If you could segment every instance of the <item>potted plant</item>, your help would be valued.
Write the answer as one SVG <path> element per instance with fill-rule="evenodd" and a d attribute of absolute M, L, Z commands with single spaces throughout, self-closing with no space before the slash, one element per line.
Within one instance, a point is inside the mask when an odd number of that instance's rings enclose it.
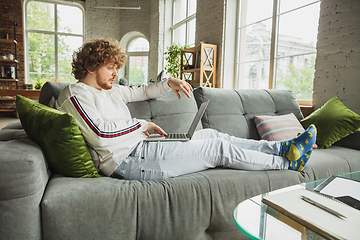
<path fill-rule="evenodd" d="M 41 89 L 43 84 L 40 79 L 39 76 L 36 83 L 34 86 L 34 87 L 36 90 L 40 90 Z"/>
<path fill-rule="evenodd" d="M 172 77 L 176 78 L 180 78 L 180 69 L 181 63 L 180 65 L 181 55 L 181 50 L 189 48 L 189 46 L 187 45 L 181 46 L 177 44 L 173 44 L 172 46 L 168 47 L 166 52 L 165 53 L 167 64 L 165 67 L 166 73 L 169 73 Z"/>

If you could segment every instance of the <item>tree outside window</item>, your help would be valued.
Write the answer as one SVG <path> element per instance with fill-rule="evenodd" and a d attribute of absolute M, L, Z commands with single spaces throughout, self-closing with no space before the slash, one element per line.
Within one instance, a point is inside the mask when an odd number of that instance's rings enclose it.
<path fill-rule="evenodd" d="M 269 88 L 290 89 L 294 92 L 296 99 L 312 101 L 312 96 L 315 65 L 317 33 L 320 5 L 320 0 L 303 0 L 299 1 L 287 0 L 239 0 L 240 7 L 239 18 L 239 27 L 238 32 L 239 38 L 238 69 L 238 88 L 244 88 L 265 89 Z"/>
<path fill-rule="evenodd" d="M 129 71 L 128 75 L 129 85 L 142 85 L 148 83 L 148 64 L 149 46 L 149 42 L 144 38 L 142 36 L 131 41 L 129 45 L 127 54 L 128 56 L 128 65 Z"/>
<path fill-rule="evenodd" d="M 78 6 L 70 5 L 65 1 L 64 4 L 41 1 L 28 1 L 26 4 L 26 28 L 27 50 L 26 54 L 27 80 L 28 83 L 36 84 L 40 82 L 51 81 L 74 82 L 76 81 L 71 74 L 71 65 L 72 55 L 75 50 L 83 44 L 83 12 Z"/>

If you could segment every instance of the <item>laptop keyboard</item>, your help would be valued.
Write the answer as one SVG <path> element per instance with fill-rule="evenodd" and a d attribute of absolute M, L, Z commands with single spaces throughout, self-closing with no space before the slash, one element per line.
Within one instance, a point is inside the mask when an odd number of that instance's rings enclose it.
<path fill-rule="evenodd" d="M 169 133 L 167 138 L 171 139 L 186 138 L 187 138 L 187 135 L 183 133 Z"/>

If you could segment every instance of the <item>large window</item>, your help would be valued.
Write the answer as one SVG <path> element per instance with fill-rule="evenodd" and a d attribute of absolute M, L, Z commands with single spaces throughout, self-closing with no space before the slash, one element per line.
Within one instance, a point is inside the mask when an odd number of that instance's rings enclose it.
<path fill-rule="evenodd" d="M 315 67 L 316 47 L 319 14 L 320 8 L 320 0 L 240 0 L 240 14 L 238 34 L 239 38 L 239 48 L 237 68 L 238 68 L 238 87 L 256 89 L 267 88 L 290 89 L 294 92 L 296 98 L 300 100 L 308 100 L 308 104 L 312 99 L 312 93 Z"/>
<path fill-rule="evenodd" d="M 128 66 L 127 70 L 129 71 L 127 74 L 129 82 L 129 85 L 140 85 L 148 83 L 148 63 L 149 47 L 149 43 L 144 37 L 140 37 L 131 41 L 129 44 L 127 53 L 128 57 Z"/>
<path fill-rule="evenodd" d="M 52 81 L 75 82 L 74 78 L 71 74 L 71 65 L 72 55 L 75 49 L 79 48 L 83 42 L 83 23 L 84 15 L 80 5 L 64 1 L 62 5 L 59 1 L 30 1 L 25 1 L 25 15 L 26 19 L 25 23 L 26 51 L 26 82 L 34 84 L 38 82 Z"/>
<path fill-rule="evenodd" d="M 196 16 L 196 8 L 197 0 L 173 0 L 173 14 L 171 30 L 172 32 L 172 42 L 181 46 L 187 45 L 190 46 L 195 46 Z"/>

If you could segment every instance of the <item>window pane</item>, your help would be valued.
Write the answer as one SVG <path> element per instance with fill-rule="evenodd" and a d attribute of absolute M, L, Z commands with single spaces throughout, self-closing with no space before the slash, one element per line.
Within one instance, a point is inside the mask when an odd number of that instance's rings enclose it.
<path fill-rule="evenodd" d="M 137 38 L 129 44 L 128 52 L 140 52 L 149 51 L 149 41 L 144 38 Z"/>
<path fill-rule="evenodd" d="M 148 57 L 146 56 L 130 56 L 129 59 L 129 65 L 130 69 L 129 74 L 129 85 L 139 85 L 146 84 L 148 81 Z"/>
<path fill-rule="evenodd" d="M 320 3 L 314 4 L 280 16 L 279 21 L 279 34 L 278 49 L 277 56 L 288 56 L 294 54 L 311 53 L 316 51 L 316 47 L 318 24 L 319 15 Z"/>
<path fill-rule="evenodd" d="M 180 21 L 186 18 L 187 17 L 186 12 L 187 14 L 187 0 L 175 0 L 174 3 L 174 9 L 173 20 L 173 24 L 175 24 Z"/>
<path fill-rule="evenodd" d="M 269 69 L 270 61 L 260 61 L 256 62 L 239 64 L 239 79 L 241 79 L 240 83 L 239 88 L 246 89 L 268 89 L 269 85 Z"/>
<path fill-rule="evenodd" d="M 41 2 L 31 1 L 27 6 L 27 25 L 28 29 L 44 30 L 49 31 L 53 31 L 55 30 L 54 17 L 54 4 Z"/>
<path fill-rule="evenodd" d="M 196 10 L 197 0 L 189 0 L 188 4 L 190 5 L 188 7 L 189 11 L 188 16 L 190 16 L 196 13 Z"/>
<path fill-rule="evenodd" d="M 305 55 L 285 58 L 278 59 L 276 66 L 276 89 L 291 89 L 294 93 L 296 99 L 301 100 L 312 100 L 313 84 L 315 68 L 315 62 L 316 54 Z"/>
<path fill-rule="evenodd" d="M 240 36 L 240 62 L 246 62 L 258 60 L 268 59 L 270 58 L 271 36 L 271 18 L 270 20 L 264 21 L 241 29 Z"/>
<path fill-rule="evenodd" d="M 295 0 L 297 1 L 291 0 L 280 0 L 280 13 L 282 13 L 299 7 L 304 6 L 311 3 L 315 2 L 319 2 L 319 0 Z"/>
<path fill-rule="evenodd" d="M 196 19 L 194 19 L 189 22 L 188 23 L 188 34 L 187 34 L 188 36 L 187 45 L 192 46 L 196 45 L 195 44 L 195 40 L 196 24 Z"/>
<path fill-rule="evenodd" d="M 83 14 L 80 8 L 71 6 L 61 5 L 57 5 L 58 21 L 58 31 L 61 32 L 69 33 L 82 34 L 83 30 Z"/>
<path fill-rule="evenodd" d="M 241 25 L 241 26 L 245 26 L 261 20 L 263 20 L 272 16 L 273 10 L 273 0 L 242 0 L 241 2 L 242 14 L 241 16 L 245 16 L 246 17 L 242 18 Z"/>
<path fill-rule="evenodd" d="M 54 35 L 38 33 L 28 33 L 29 49 L 29 57 L 28 61 L 29 70 L 31 78 L 31 84 L 35 79 L 35 82 L 39 76 L 43 80 L 55 80 L 55 50 Z M 31 74 L 36 73 L 35 76 Z"/>
<path fill-rule="evenodd" d="M 76 82 L 75 78 L 71 75 L 71 67 L 72 55 L 74 51 L 82 45 L 82 37 L 64 36 L 59 36 L 58 39 L 58 77 L 61 82 Z"/>
<path fill-rule="evenodd" d="M 174 43 L 179 44 L 181 46 L 185 45 L 186 43 L 186 24 L 184 24 L 174 30 L 173 32 L 174 36 Z"/>

